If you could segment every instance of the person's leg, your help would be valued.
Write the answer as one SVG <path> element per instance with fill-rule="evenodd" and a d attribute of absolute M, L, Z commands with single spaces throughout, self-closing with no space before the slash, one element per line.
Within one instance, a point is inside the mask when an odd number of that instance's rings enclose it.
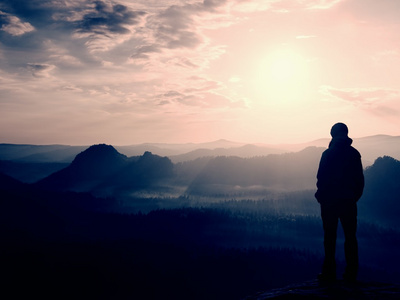
<path fill-rule="evenodd" d="M 321 205 L 321 216 L 323 224 L 324 234 L 324 243 L 325 257 L 322 269 L 322 279 L 332 280 L 336 279 L 336 268 L 335 257 L 336 241 L 337 233 L 338 219 L 337 210 L 333 207 Z"/>
<path fill-rule="evenodd" d="M 358 244 L 356 236 L 357 222 L 357 204 L 353 204 L 345 207 L 344 211 L 342 211 L 340 218 L 344 233 L 345 237 L 345 243 L 344 245 L 346 262 L 347 266 L 344 275 L 344 279 L 351 281 L 355 281 L 357 277 L 359 263 L 358 256 Z"/>

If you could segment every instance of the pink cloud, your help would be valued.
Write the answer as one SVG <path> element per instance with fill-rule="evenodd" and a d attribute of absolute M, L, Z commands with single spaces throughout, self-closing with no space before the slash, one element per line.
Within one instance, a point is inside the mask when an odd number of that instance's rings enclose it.
<path fill-rule="evenodd" d="M 356 106 L 359 107 L 368 112 L 379 117 L 387 117 L 391 118 L 396 117 L 400 114 L 398 107 L 398 101 L 400 101 L 400 90 L 380 88 L 353 88 L 341 89 L 325 86 L 320 89 L 321 93 L 327 96 L 347 102 L 352 103 Z"/>
<path fill-rule="evenodd" d="M 341 100 L 351 102 L 356 104 L 365 105 L 373 104 L 379 102 L 383 102 L 391 100 L 400 97 L 400 92 L 399 90 L 380 88 L 347 88 L 343 89 L 335 88 L 328 86 L 323 86 L 320 90 L 321 93 Z"/>
<path fill-rule="evenodd" d="M 4 31 L 14 36 L 19 36 L 24 34 L 35 30 L 35 28 L 28 22 L 24 22 L 20 19 L 17 17 L 4 12 L 0 11 L 0 21 L 3 25 L 1 26 L 0 30 Z"/>
<path fill-rule="evenodd" d="M 347 1 L 345 0 L 312 0 L 308 1 L 305 1 L 306 5 L 308 9 L 328 9 L 342 2 Z"/>
<path fill-rule="evenodd" d="M 56 67 L 53 65 L 48 64 L 32 63 L 28 63 L 27 65 L 27 69 L 31 72 L 34 77 L 48 77 L 50 72 Z"/>

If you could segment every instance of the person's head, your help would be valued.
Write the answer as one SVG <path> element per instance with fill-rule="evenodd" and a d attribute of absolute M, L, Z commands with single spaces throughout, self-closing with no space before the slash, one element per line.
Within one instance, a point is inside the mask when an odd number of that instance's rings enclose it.
<path fill-rule="evenodd" d="M 330 133 L 332 137 L 332 138 L 341 137 L 347 137 L 348 133 L 348 127 L 343 123 L 337 123 L 332 126 Z"/>

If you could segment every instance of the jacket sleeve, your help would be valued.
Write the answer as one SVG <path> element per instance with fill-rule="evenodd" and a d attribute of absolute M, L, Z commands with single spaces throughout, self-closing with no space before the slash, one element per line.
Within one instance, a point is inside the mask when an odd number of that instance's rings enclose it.
<path fill-rule="evenodd" d="M 355 159 L 355 163 L 354 168 L 355 172 L 354 176 L 355 180 L 354 185 L 356 200 L 357 201 L 360 199 L 363 193 L 365 183 L 364 178 L 363 169 L 362 165 L 361 158 L 360 154 L 357 151 L 357 159 Z"/>
<path fill-rule="evenodd" d="M 327 178 L 326 169 L 326 153 L 323 153 L 321 157 L 317 173 L 317 183 L 316 181 L 317 190 L 315 194 L 315 197 L 319 203 L 320 202 L 323 201 L 324 196 L 326 188 L 326 176 Z"/>

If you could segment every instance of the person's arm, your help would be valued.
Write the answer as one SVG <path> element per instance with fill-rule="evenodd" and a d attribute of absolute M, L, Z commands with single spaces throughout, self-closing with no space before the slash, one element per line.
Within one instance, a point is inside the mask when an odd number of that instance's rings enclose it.
<path fill-rule="evenodd" d="M 358 156 L 356 160 L 355 161 L 355 188 L 356 200 L 358 201 L 361 197 L 362 196 L 365 183 L 364 178 L 363 169 L 361 159 L 361 157 L 358 152 Z"/>
<path fill-rule="evenodd" d="M 316 184 L 317 188 L 317 192 L 315 194 L 317 201 L 321 203 L 322 200 L 323 202 L 323 196 L 326 184 L 326 157 L 325 153 L 323 153 L 320 160 L 319 167 L 317 173 L 317 180 Z"/>

